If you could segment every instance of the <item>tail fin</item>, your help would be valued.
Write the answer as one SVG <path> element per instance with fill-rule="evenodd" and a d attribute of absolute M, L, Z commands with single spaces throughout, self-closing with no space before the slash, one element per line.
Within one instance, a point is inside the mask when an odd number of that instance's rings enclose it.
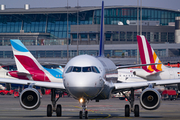
<path fill-rule="evenodd" d="M 102 57 L 104 57 L 104 1 L 102 1 L 102 5 L 101 14 L 101 19 L 100 32 L 100 37 L 99 50 L 99 55 L 97 56 Z"/>
<path fill-rule="evenodd" d="M 145 36 L 141 35 L 139 35 L 141 36 L 137 35 L 137 38 L 139 50 L 141 59 L 141 63 L 144 64 L 158 63 L 162 63 L 161 62 L 151 46 L 150 45 L 146 39 Z M 161 69 L 166 67 L 162 64 L 159 64 L 157 65 L 143 66 L 142 68 L 146 71 L 150 73 L 155 72 L 159 72 L 163 70 Z"/>
<path fill-rule="evenodd" d="M 29 51 L 22 43 L 20 40 L 10 40 L 11 42 L 11 44 L 15 60 L 18 72 L 19 71 L 28 72 L 30 70 L 42 70 L 43 68 L 39 63 Z"/>

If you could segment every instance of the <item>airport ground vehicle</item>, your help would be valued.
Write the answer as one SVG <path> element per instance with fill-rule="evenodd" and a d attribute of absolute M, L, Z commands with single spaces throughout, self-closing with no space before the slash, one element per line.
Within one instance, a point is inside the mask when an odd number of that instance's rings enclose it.
<path fill-rule="evenodd" d="M 176 91 L 174 90 L 164 90 L 162 93 L 162 99 L 165 100 L 176 100 L 178 95 Z"/>
<path fill-rule="evenodd" d="M 19 92 L 20 91 L 16 90 L 14 92 L 14 98 L 20 97 L 19 96 Z"/>
<path fill-rule="evenodd" d="M 3 95 L 12 95 L 14 92 L 14 90 L 8 90 L 4 89 L 6 90 L 0 90 L 0 94 Z"/>

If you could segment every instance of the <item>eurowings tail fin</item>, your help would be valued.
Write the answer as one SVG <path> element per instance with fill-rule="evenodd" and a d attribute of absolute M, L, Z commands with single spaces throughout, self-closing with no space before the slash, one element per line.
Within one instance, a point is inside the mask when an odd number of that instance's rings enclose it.
<path fill-rule="evenodd" d="M 100 32 L 100 38 L 99 49 L 99 53 L 98 57 L 104 57 L 104 1 L 102 1 L 102 5 L 101 14 L 101 19 Z"/>
<path fill-rule="evenodd" d="M 137 35 L 137 38 L 140 55 L 142 65 L 143 64 L 159 63 L 161 63 L 160 59 L 158 57 L 151 46 L 150 45 L 145 37 L 146 36 L 141 35 Z M 147 72 L 151 73 L 155 72 L 159 72 L 162 71 L 163 67 L 164 68 L 166 67 L 162 64 L 158 64 L 156 65 L 142 66 L 143 69 Z"/>
<path fill-rule="evenodd" d="M 29 70 L 42 70 L 43 68 L 40 64 L 29 51 L 23 44 L 20 40 L 14 39 L 15 40 L 10 40 L 14 56 L 17 68 L 17 70 L 23 72 L 28 73 Z"/>

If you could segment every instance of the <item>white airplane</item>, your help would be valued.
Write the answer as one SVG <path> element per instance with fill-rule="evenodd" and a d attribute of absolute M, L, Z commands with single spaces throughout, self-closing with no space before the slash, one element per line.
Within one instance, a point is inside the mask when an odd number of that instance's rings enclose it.
<path fill-rule="evenodd" d="M 10 71 L 5 69 L 1 66 L 0 67 L 0 78 L 14 78 L 12 77 L 7 75 L 7 73 Z"/>
<path fill-rule="evenodd" d="M 14 71 L 10 71 L 3 69 L 0 65 L 0 78 L 12 78 L 17 79 L 15 78 L 22 79 L 37 81 L 55 82 L 63 82 L 62 76 L 63 72 L 61 65 L 59 69 L 49 69 L 42 66 L 40 64 L 37 60 L 29 51 L 23 44 L 20 40 L 10 40 L 14 56 L 17 68 L 18 69 Z M 9 91 L 11 88 L 11 84 L 6 84 L 5 83 L 6 89 L 7 87 Z M 4 89 L 4 87 L 2 86 L 0 86 L 0 89 Z M 16 87 L 18 86 L 16 85 L 12 85 Z M 42 93 L 44 90 L 44 89 L 40 89 L 43 90 Z"/>
<path fill-rule="evenodd" d="M 59 98 L 56 101 L 55 96 L 55 91 L 58 90 L 62 91 L 66 91 L 72 96 L 79 101 L 82 105 L 82 111 L 79 112 L 79 117 L 81 118 L 83 117 L 88 118 L 87 104 L 89 100 L 96 100 L 96 101 L 109 99 L 112 93 L 127 91 L 131 91 L 131 95 L 128 99 L 130 106 L 125 104 L 125 115 L 126 117 L 130 116 L 130 111 L 134 112 L 135 117 L 139 117 L 139 105 L 134 105 L 134 90 L 141 88 L 148 87 L 142 91 L 140 98 L 140 103 L 142 107 L 148 110 L 155 110 L 160 106 L 161 96 L 159 92 L 152 87 L 155 85 L 162 85 L 169 84 L 180 83 L 179 79 L 149 81 L 137 82 L 127 83 L 123 83 L 111 82 L 115 78 L 107 75 L 117 73 L 117 69 L 118 69 L 112 61 L 104 56 L 104 40 L 103 38 L 104 34 L 103 30 L 104 16 L 104 2 L 102 2 L 101 19 L 101 26 L 100 41 L 99 56 L 96 57 L 88 55 L 80 55 L 73 58 L 67 63 L 64 69 L 63 74 L 63 83 L 49 82 L 34 81 L 24 80 L 20 80 L 0 78 L 0 82 L 8 83 L 21 84 L 29 85 L 29 87 L 25 89 L 21 92 L 20 97 L 19 96 L 21 106 L 26 109 L 29 110 L 37 109 L 40 104 L 40 95 L 38 91 L 33 87 L 36 86 L 51 88 L 53 92 L 52 91 L 51 98 L 52 104 L 47 105 L 47 116 L 52 116 L 52 113 L 55 112 L 57 116 L 61 116 L 61 107 L 60 103 L 56 108 L 56 103 Z"/>
<path fill-rule="evenodd" d="M 151 80 L 157 80 L 174 79 L 180 79 L 180 68 L 171 68 L 167 67 L 162 64 L 157 64 L 159 65 L 142 66 L 142 69 L 137 71 L 134 71 L 134 75 L 135 75 L 144 79 Z M 137 36 L 137 38 L 139 49 L 140 54 L 141 58 L 141 62 L 142 64 L 157 63 L 161 63 L 160 59 L 158 57 L 151 46 L 150 45 L 146 39 L 145 36 L 141 35 L 139 36 Z"/>
<path fill-rule="evenodd" d="M 1 66 L 0 67 L 0 78 L 6 78 L 15 79 L 15 78 L 7 75 L 7 73 L 10 71 L 5 69 Z M 10 84 L 6 84 L 3 86 L 4 85 L 0 85 L 0 89 L 4 90 L 4 89 L 8 88 L 6 89 L 9 90 L 11 89 L 11 85 Z M 5 87 L 4 88 L 4 86 L 5 86 Z"/>
<path fill-rule="evenodd" d="M 17 70 L 13 71 L 8 71 L 7 74 L 8 76 L 20 79 L 23 79 L 37 81 L 55 82 L 60 82 L 64 81 L 62 79 L 63 70 L 61 66 L 61 69 L 49 69 L 42 66 L 37 60 L 23 44 L 20 40 L 10 40 L 14 56 L 15 62 L 16 62 Z"/>

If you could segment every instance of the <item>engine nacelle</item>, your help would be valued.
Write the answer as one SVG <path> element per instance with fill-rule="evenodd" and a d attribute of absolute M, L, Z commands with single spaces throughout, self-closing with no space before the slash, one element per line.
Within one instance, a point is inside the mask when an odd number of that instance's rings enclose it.
<path fill-rule="evenodd" d="M 160 94 L 156 89 L 152 88 L 145 88 L 147 89 L 143 90 L 140 96 L 140 103 L 143 108 L 149 110 L 153 110 L 157 109 L 160 105 L 161 101 L 161 95 Z"/>
<path fill-rule="evenodd" d="M 31 110 L 37 109 L 40 105 L 41 101 L 40 94 L 36 89 L 32 88 L 27 88 L 23 90 L 20 95 L 20 104 L 24 109 Z"/>

